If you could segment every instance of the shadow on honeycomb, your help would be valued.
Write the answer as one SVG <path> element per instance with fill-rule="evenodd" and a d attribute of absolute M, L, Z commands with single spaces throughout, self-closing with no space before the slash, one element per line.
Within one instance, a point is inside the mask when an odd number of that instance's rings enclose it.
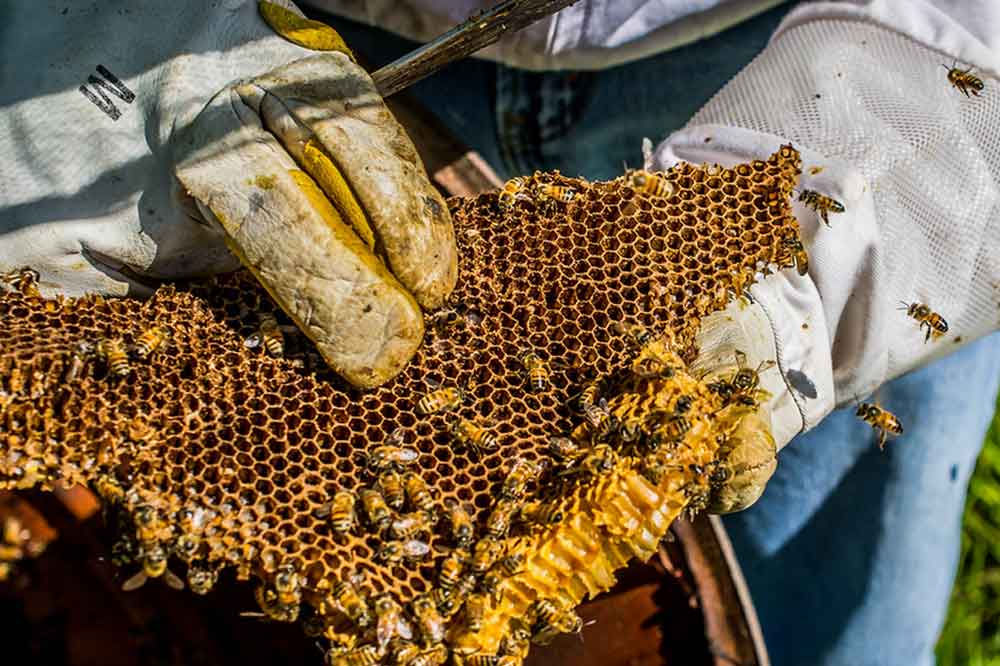
<path fill-rule="evenodd" d="M 496 193 L 450 201 L 462 261 L 458 285 L 446 309 L 429 315 L 425 343 L 405 372 L 380 389 L 360 394 L 336 378 L 252 278 L 240 272 L 193 286 L 163 286 L 150 300 L 42 299 L 25 272 L 0 299 L 0 322 L 7 334 L 0 353 L 0 430 L 5 442 L 0 461 L 0 489 L 88 483 L 109 503 L 120 537 L 111 555 L 136 587 L 150 577 L 206 594 L 224 568 L 256 584 L 256 601 L 270 620 L 302 623 L 308 634 L 329 640 L 329 664 L 436 664 L 448 661 L 510 666 L 521 662 L 531 642 L 543 644 L 559 633 L 583 629 L 574 607 L 613 585 L 615 572 L 633 558 L 649 558 L 677 514 L 699 508 L 723 471 L 716 452 L 748 409 L 728 402 L 686 372 L 699 319 L 739 296 L 762 269 L 794 263 L 785 243 L 799 233 L 788 202 L 801 166 L 797 151 L 786 146 L 769 159 L 726 169 L 683 164 L 659 176 L 667 185 L 637 191 L 629 177 L 594 183 L 538 172 L 502 202 Z M 257 332 L 270 312 L 284 331 L 282 357 Z"/>

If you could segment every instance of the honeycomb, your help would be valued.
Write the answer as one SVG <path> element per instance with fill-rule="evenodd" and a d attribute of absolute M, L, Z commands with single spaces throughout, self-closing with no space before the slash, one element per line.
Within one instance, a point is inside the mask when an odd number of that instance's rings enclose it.
<path fill-rule="evenodd" d="M 786 242 L 799 234 L 788 200 L 801 169 L 797 151 L 787 145 L 769 159 L 727 168 L 683 164 L 657 175 L 659 187 L 635 189 L 632 175 L 595 183 L 538 172 L 507 192 L 450 201 L 461 259 L 459 284 L 445 309 L 429 314 L 425 342 L 411 364 L 393 381 L 371 392 L 359 392 L 338 379 L 250 276 L 238 272 L 199 284 L 163 286 L 149 299 L 41 298 L 28 272 L 19 273 L 0 297 L 0 437 L 0 489 L 87 483 L 109 503 L 121 537 L 112 553 L 133 586 L 149 577 L 205 594 L 220 574 L 256 581 L 256 599 L 272 621 L 301 621 L 308 634 L 330 639 L 329 664 L 463 662 L 517 664 L 527 651 L 527 638 L 544 644 L 557 632 L 580 631 L 573 607 L 614 584 L 614 572 L 633 557 L 649 557 L 678 513 L 699 508 L 726 471 L 719 447 L 738 431 L 748 407 L 727 402 L 683 369 L 695 357 L 694 336 L 700 318 L 742 295 L 759 273 L 795 264 Z M 339 492 L 358 498 L 365 489 L 382 489 L 393 505 L 386 520 L 371 520 L 359 499 L 350 531 L 334 528 L 347 514 L 330 505 Z M 431 492 L 397 495 L 379 481 L 380 446 L 396 446 L 399 473 L 415 472 Z M 448 517 L 455 506 L 468 508 L 475 532 L 465 551 Z M 282 356 L 259 338 L 260 321 L 273 315 L 284 332 Z M 458 397 L 451 409 L 425 414 L 420 400 L 442 387 Z M 439 568 L 449 557 L 465 567 L 448 585 Z M 153 328 L 167 334 L 159 348 L 144 347 Z M 589 410 L 580 410 L 588 386 L 599 392 Z M 426 525 L 411 534 L 404 526 L 422 515 Z M 514 468 L 529 471 L 521 485 L 508 477 Z M 344 594 L 356 589 L 364 614 Z M 663 415 L 684 413 L 684 428 Z"/>

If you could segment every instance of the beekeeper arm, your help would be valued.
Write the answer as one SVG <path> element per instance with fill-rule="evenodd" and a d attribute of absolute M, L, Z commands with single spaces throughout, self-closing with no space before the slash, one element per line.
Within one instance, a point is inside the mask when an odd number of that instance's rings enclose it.
<path fill-rule="evenodd" d="M 423 330 L 421 308 L 438 308 L 453 287 L 458 270 L 449 210 L 427 178 L 412 143 L 384 105 L 371 80 L 332 29 L 304 18 L 292 4 L 230 0 L 218 3 L 184 2 L 135 8 L 103 4 L 81 8 L 48 2 L 30 3 L 9 15 L 4 49 L 16 54 L 23 75 L 9 104 L 0 109 L 0 184 L 0 272 L 29 266 L 40 274 L 42 292 L 123 294 L 148 292 L 147 278 L 179 278 L 234 270 L 241 262 L 251 269 L 337 372 L 359 387 L 376 386 L 400 370 L 419 345 Z"/>
<path fill-rule="evenodd" d="M 781 372 L 764 373 L 765 386 L 776 396 L 769 404 L 777 448 L 816 424 L 836 406 L 869 394 L 886 382 L 997 329 L 1000 313 L 1000 8 L 994 2 L 884 0 L 870 2 L 808 3 L 790 13 L 762 54 L 714 97 L 683 129 L 663 141 L 647 156 L 648 168 L 664 169 L 680 161 L 732 164 L 766 156 L 788 141 L 801 151 L 804 165 L 798 193 L 811 189 L 843 203 L 845 211 L 828 215 L 830 226 L 821 223 L 816 211 L 796 200 L 794 208 L 810 258 L 806 276 L 787 269 L 762 280 L 750 290 L 756 302 L 736 328 L 738 338 L 744 329 L 767 332 L 761 348 L 771 347 Z M 900 304 L 923 303 L 946 319 L 948 331 L 925 342 L 926 331 Z M 984 88 L 961 91 L 948 76 L 953 66 L 980 78 Z"/>

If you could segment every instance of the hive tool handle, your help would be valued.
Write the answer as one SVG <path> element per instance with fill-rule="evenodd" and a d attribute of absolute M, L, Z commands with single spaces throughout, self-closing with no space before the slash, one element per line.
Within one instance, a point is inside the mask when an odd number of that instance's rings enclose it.
<path fill-rule="evenodd" d="M 515 32 L 572 4 L 578 0 L 503 0 L 491 8 L 470 16 L 466 21 L 411 52 L 375 71 L 372 76 L 379 92 L 383 97 L 387 97 L 434 73 L 450 63 L 474 53 L 494 43 L 508 32 Z"/>

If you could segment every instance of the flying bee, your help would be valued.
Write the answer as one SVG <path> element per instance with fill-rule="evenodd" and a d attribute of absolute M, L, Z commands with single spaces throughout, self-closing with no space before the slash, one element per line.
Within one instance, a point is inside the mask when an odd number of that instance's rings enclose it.
<path fill-rule="evenodd" d="M 426 534 L 433 530 L 433 521 L 431 517 L 427 512 L 418 510 L 414 512 L 396 517 L 392 522 L 389 529 L 391 534 L 394 539 L 403 540 L 409 539 L 421 534 Z"/>
<path fill-rule="evenodd" d="M 424 541 L 417 539 L 411 539 L 404 541 L 388 541 L 384 543 L 378 552 L 378 557 L 383 561 L 392 564 L 400 563 L 403 559 L 410 560 L 418 560 L 422 559 L 428 555 L 430 551 L 429 545 Z"/>
<path fill-rule="evenodd" d="M 568 437 L 558 436 L 550 437 L 547 448 L 548 452 L 553 456 L 561 460 L 570 461 L 575 460 L 583 455 L 586 452 L 574 440 Z"/>
<path fill-rule="evenodd" d="M 194 593 L 200 596 L 205 595 L 212 590 L 217 580 L 217 574 L 216 570 L 197 566 L 189 566 L 187 573 L 187 583 L 190 590 Z"/>
<path fill-rule="evenodd" d="M 285 349 L 284 337 L 282 332 L 275 317 L 272 313 L 260 313 L 259 318 L 259 332 L 261 344 L 269 355 L 273 357 L 283 357 Z"/>
<path fill-rule="evenodd" d="M 327 666 L 375 666 L 380 663 L 380 650 L 375 644 L 367 644 L 356 648 L 342 648 L 338 647 L 332 648 L 326 652 L 324 659 Z"/>
<path fill-rule="evenodd" d="M 167 341 L 167 334 L 166 330 L 158 326 L 154 326 L 144 331 L 136 340 L 133 346 L 133 350 L 137 358 L 141 360 L 145 360 L 158 350 Z"/>
<path fill-rule="evenodd" d="M 503 482 L 501 493 L 501 497 L 509 499 L 521 499 L 524 495 L 528 484 L 538 478 L 542 471 L 541 467 L 536 463 L 519 458 L 515 461 Z"/>
<path fill-rule="evenodd" d="M 387 529 L 391 521 L 391 511 L 380 493 L 373 489 L 362 489 L 359 494 L 363 509 L 370 525 L 375 529 L 377 533 L 382 533 Z"/>
<path fill-rule="evenodd" d="M 100 358 L 104 361 L 112 375 L 119 378 L 127 376 L 131 371 L 125 347 L 120 338 L 103 338 L 97 342 L 96 350 Z"/>
<path fill-rule="evenodd" d="M 524 190 L 527 185 L 528 179 L 524 177 L 515 177 L 505 182 L 498 198 L 499 205 L 505 211 L 510 210 L 518 200 L 522 200 L 528 198 Z"/>
<path fill-rule="evenodd" d="M 641 170 L 629 170 L 626 174 L 630 185 L 638 193 L 644 194 L 655 197 L 668 198 L 673 194 L 674 190 L 673 185 L 665 178 L 659 174 Z"/>
<path fill-rule="evenodd" d="M 445 637 L 445 621 L 438 612 L 436 606 L 429 595 L 422 595 L 413 599 L 411 603 L 411 609 L 415 618 L 425 648 L 442 642 Z"/>
<path fill-rule="evenodd" d="M 407 496 L 412 507 L 427 514 L 432 518 L 436 517 L 438 511 L 435 499 L 426 483 L 420 475 L 415 472 L 409 472 L 403 475 L 403 484 L 406 496 Z"/>
<path fill-rule="evenodd" d="M 463 576 L 470 554 L 466 549 L 458 548 L 449 553 L 442 561 L 440 566 L 438 579 L 439 587 L 445 591 L 449 592 L 457 587 Z"/>
<path fill-rule="evenodd" d="M 519 517 L 521 521 L 543 525 L 550 525 L 558 523 L 562 521 L 564 516 L 556 503 L 552 502 L 546 502 L 534 501 L 522 505 L 519 510 Z"/>
<path fill-rule="evenodd" d="M 388 505 L 395 510 L 401 510 L 405 501 L 405 493 L 401 475 L 394 470 L 390 469 L 382 472 L 379 476 L 378 481 L 379 488 Z"/>
<path fill-rule="evenodd" d="M 540 358 L 534 351 L 526 350 L 520 353 L 518 359 L 524 368 L 529 380 L 529 384 L 532 390 L 538 392 L 546 390 L 550 383 L 550 378 L 551 374 L 548 363 Z"/>
<path fill-rule="evenodd" d="M 389 594 L 382 594 L 373 601 L 377 621 L 376 628 L 376 638 L 380 652 L 384 652 L 390 641 L 397 636 L 407 640 L 412 639 L 412 631 L 403 616 L 403 609 L 393 596 Z"/>
<path fill-rule="evenodd" d="M 826 226 L 830 226 L 828 218 L 828 213 L 843 213 L 845 209 L 842 203 L 832 198 L 810 189 L 803 189 L 799 195 L 798 200 L 818 213 L 820 217 Z"/>
<path fill-rule="evenodd" d="M 465 617 L 466 627 L 473 632 L 477 632 L 481 630 L 486 612 L 487 608 L 487 599 L 486 595 L 480 594 L 472 594 L 466 599 L 465 606 Z"/>
<path fill-rule="evenodd" d="M 959 69 L 956 62 L 949 68 L 947 65 L 941 64 L 948 72 L 947 77 L 949 83 L 967 97 L 971 95 L 979 96 L 979 94 L 984 88 L 984 83 L 980 78 L 972 73 L 973 69 L 971 67 L 965 70 Z"/>
<path fill-rule="evenodd" d="M 613 326 L 614 330 L 621 334 L 626 335 L 634 346 L 640 349 L 645 347 L 655 340 L 654 334 L 644 327 L 638 324 L 629 324 L 622 322 L 616 322 Z"/>
<path fill-rule="evenodd" d="M 373 615 L 366 601 L 356 586 L 356 582 L 360 577 L 355 573 L 352 581 L 344 580 L 338 581 L 333 588 L 334 603 L 358 628 L 365 629 L 373 623 Z"/>
<path fill-rule="evenodd" d="M 412 448 L 398 445 L 402 442 L 402 431 L 398 430 L 390 436 L 388 443 L 378 446 L 366 453 L 366 465 L 376 473 L 395 467 L 398 468 L 410 465 L 416 462 L 420 455 L 419 451 Z"/>
<path fill-rule="evenodd" d="M 487 519 L 485 529 L 488 538 L 499 540 L 504 538 L 508 533 L 513 516 L 517 509 L 518 505 L 516 502 L 508 499 L 500 499 L 496 504 Z"/>
<path fill-rule="evenodd" d="M 491 537 L 487 536 L 477 541 L 474 547 L 471 563 L 471 568 L 474 575 L 481 576 L 485 574 L 501 555 L 502 547 L 499 541 Z"/>
<path fill-rule="evenodd" d="M 577 194 L 576 190 L 567 186 L 548 184 L 542 184 L 537 189 L 538 195 L 542 202 L 548 206 L 554 206 L 557 202 L 567 204 L 573 201 Z"/>
<path fill-rule="evenodd" d="M 475 529 L 471 516 L 467 509 L 460 503 L 456 500 L 452 498 L 447 498 L 444 503 L 447 516 L 450 527 L 450 532 L 453 540 L 459 548 L 466 548 L 471 544 L 474 537 Z"/>
<path fill-rule="evenodd" d="M 93 351 L 93 345 L 82 340 L 75 345 L 70 355 L 69 361 L 63 374 L 62 382 L 66 383 L 75 381 L 83 370 L 87 360 Z"/>
<path fill-rule="evenodd" d="M 884 450 L 888 434 L 899 435 L 903 434 L 903 428 L 899 420 L 895 415 L 875 404 L 867 403 L 860 403 L 857 408 L 856 415 L 871 426 L 875 430 L 879 431 L 879 438 L 878 442 L 880 450 Z"/>
<path fill-rule="evenodd" d="M 351 532 L 355 525 L 357 520 L 356 503 L 357 501 L 354 493 L 342 490 L 337 492 L 329 506 L 330 516 L 330 527 L 337 534 L 343 535 Z"/>
<path fill-rule="evenodd" d="M 925 343 L 932 337 L 937 338 L 948 332 L 949 328 L 945 319 L 939 314 L 931 310 L 928 305 L 916 302 L 908 304 L 901 301 L 899 310 L 905 310 L 907 315 L 917 321 L 921 330 L 926 327 Z"/>
<path fill-rule="evenodd" d="M 142 565 L 142 569 L 122 584 L 122 591 L 132 591 L 142 587 L 149 578 L 162 578 L 165 583 L 174 590 L 184 590 L 184 582 L 167 568 L 168 557 L 165 549 L 158 542 L 142 546 L 140 557 Z"/>
<path fill-rule="evenodd" d="M 779 259 L 778 263 L 783 267 L 795 267 L 799 275 L 805 276 L 808 273 L 809 263 L 808 255 L 801 241 L 795 237 L 784 237 L 779 242 Z"/>
<path fill-rule="evenodd" d="M 428 380 L 428 384 L 432 387 L 431 391 L 425 394 L 417 403 L 417 412 L 423 415 L 429 415 L 441 412 L 453 411 L 469 399 L 469 395 L 467 389 L 457 386 L 441 387 L 436 381 Z"/>
<path fill-rule="evenodd" d="M 286 605 L 298 605 L 301 600 L 301 578 L 291 564 L 286 564 L 279 567 L 274 577 L 274 587 L 279 603 Z"/>
<path fill-rule="evenodd" d="M 481 458 L 483 451 L 494 451 L 499 445 L 497 436 L 486 428 L 473 421 L 462 418 L 456 418 L 450 428 L 453 439 L 461 446 L 472 450 Z"/>

